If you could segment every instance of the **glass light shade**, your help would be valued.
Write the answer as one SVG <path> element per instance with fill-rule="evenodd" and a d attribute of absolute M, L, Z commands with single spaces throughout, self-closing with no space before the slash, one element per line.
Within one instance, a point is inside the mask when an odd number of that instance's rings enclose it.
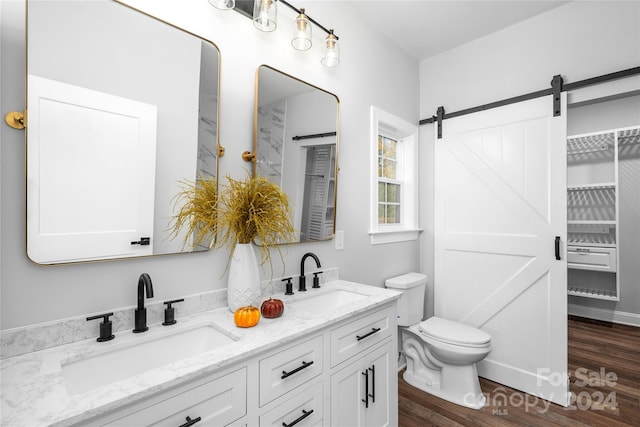
<path fill-rule="evenodd" d="M 268 32 L 274 31 L 277 27 L 277 5 L 275 0 L 255 0 L 254 4 L 253 19 L 254 26 L 261 31 Z"/>
<path fill-rule="evenodd" d="M 222 10 L 226 10 L 233 9 L 235 6 L 235 0 L 208 0 L 211 5 L 217 8 Z"/>
<path fill-rule="evenodd" d="M 312 44 L 312 27 L 308 18 L 304 13 L 304 8 L 299 9 L 301 12 L 296 19 L 294 23 L 293 32 L 293 38 L 291 42 L 292 46 L 297 50 L 303 51 L 311 48 Z"/>
<path fill-rule="evenodd" d="M 321 60 L 322 65 L 329 67 L 334 67 L 338 65 L 340 61 L 340 53 L 338 41 L 337 37 L 333 34 L 333 30 L 330 30 L 330 32 L 325 39 L 325 48 L 323 56 Z"/>

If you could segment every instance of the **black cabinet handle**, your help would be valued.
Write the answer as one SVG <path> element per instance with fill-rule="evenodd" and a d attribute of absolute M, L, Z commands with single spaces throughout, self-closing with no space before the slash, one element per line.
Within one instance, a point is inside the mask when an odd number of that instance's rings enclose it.
<path fill-rule="evenodd" d="M 371 371 L 372 377 L 372 394 L 368 395 L 372 398 L 372 402 L 375 403 L 375 365 L 373 365 L 368 369 Z"/>
<path fill-rule="evenodd" d="M 365 408 L 368 408 L 369 402 L 369 373 L 368 369 L 361 373 L 365 376 L 365 399 L 362 399 L 362 402 L 365 403 Z"/>
<path fill-rule="evenodd" d="M 360 336 L 356 336 L 357 340 L 359 341 L 368 337 L 380 331 L 382 329 L 380 328 L 372 328 L 372 330 L 368 333 L 364 335 Z"/>
<path fill-rule="evenodd" d="M 283 370 L 282 372 L 281 379 L 284 379 L 306 368 L 310 366 L 314 363 L 313 361 L 307 362 L 302 361 L 302 365 L 299 367 L 291 371 L 287 372 Z"/>
<path fill-rule="evenodd" d="M 560 236 L 556 236 L 555 239 L 555 256 L 556 260 L 560 260 L 561 259 L 560 254 Z"/>
<path fill-rule="evenodd" d="M 302 410 L 303 414 L 298 418 L 289 424 L 288 424 L 284 422 L 282 424 L 283 427 L 291 427 L 295 425 L 309 416 L 315 411 L 313 409 L 309 411 Z"/>
<path fill-rule="evenodd" d="M 191 426 L 200 421 L 201 421 L 201 417 L 198 417 L 194 419 L 191 419 L 188 415 L 186 418 L 186 422 L 178 427 L 187 427 Z"/>

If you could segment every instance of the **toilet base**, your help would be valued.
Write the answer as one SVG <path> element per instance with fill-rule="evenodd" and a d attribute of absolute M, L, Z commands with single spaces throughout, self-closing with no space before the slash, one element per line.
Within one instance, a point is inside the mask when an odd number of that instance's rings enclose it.
<path fill-rule="evenodd" d="M 473 409 L 482 409 L 486 403 L 486 397 L 482 392 L 480 387 L 479 380 L 475 376 L 475 384 L 468 384 L 464 394 L 453 392 L 442 387 L 440 383 L 440 378 L 422 371 L 421 375 L 417 375 L 407 369 L 403 375 L 404 380 L 411 385 L 425 392 L 453 403 Z M 475 374 L 475 365 L 473 370 Z"/>
<path fill-rule="evenodd" d="M 411 385 L 430 394 L 459 405 L 474 409 L 479 409 L 483 408 L 487 400 L 480 387 L 475 361 L 481 361 L 488 353 L 491 348 L 475 349 L 471 352 L 462 348 L 455 352 L 451 349 L 451 345 L 441 345 L 436 349 L 433 342 L 427 343 L 413 326 L 403 330 L 403 342 L 402 349 L 407 361 L 407 367 L 402 377 Z M 432 349 L 440 351 L 439 356 L 444 358 L 448 356 L 448 360 L 455 360 L 456 364 L 442 362 L 432 353 Z M 462 365 L 458 362 L 468 362 Z M 455 357 L 450 356 L 453 351 Z M 448 353 L 442 351 L 448 349 Z"/>

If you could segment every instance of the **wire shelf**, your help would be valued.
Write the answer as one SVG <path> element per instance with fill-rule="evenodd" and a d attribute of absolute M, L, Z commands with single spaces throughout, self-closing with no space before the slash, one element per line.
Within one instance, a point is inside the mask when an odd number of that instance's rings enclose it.
<path fill-rule="evenodd" d="M 608 182 L 606 183 L 590 184 L 576 185 L 572 185 L 567 187 L 567 191 L 583 191 L 602 190 L 615 189 L 616 184 L 612 182 Z"/>
<path fill-rule="evenodd" d="M 600 299 L 611 300 L 618 301 L 619 299 L 615 291 L 609 290 L 584 288 L 576 286 L 569 286 L 568 289 L 568 293 L 569 295 L 586 297 Z"/>
<path fill-rule="evenodd" d="M 634 129 L 622 130 L 618 132 L 619 145 L 629 145 L 637 143 L 640 143 L 640 128 L 636 128 Z"/>
<path fill-rule="evenodd" d="M 569 245 L 591 246 L 608 247 L 616 247 L 616 226 L 615 222 L 603 222 L 597 223 L 593 222 L 573 221 L 568 221 L 567 230 L 567 239 Z"/>
<path fill-rule="evenodd" d="M 614 145 L 614 141 L 615 133 L 605 133 L 603 134 L 589 135 L 570 138 L 567 141 L 567 155 L 574 155 L 588 153 L 611 150 Z"/>

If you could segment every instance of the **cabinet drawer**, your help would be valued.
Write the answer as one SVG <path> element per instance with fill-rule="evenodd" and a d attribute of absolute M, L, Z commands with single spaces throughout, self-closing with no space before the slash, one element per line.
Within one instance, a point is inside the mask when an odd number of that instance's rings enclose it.
<path fill-rule="evenodd" d="M 226 425 L 238 419 L 246 414 L 246 367 L 186 391 L 107 424 L 109 426 L 168 426 L 179 426 L 185 423 L 188 416 L 192 419 L 201 418 L 196 426 L 221 426 Z"/>
<path fill-rule="evenodd" d="M 260 407 L 276 398 L 310 380 L 321 373 L 323 369 L 323 343 L 322 334 L 294 346 L 285 349 L 260 361 L 259 365 L 260 389 Z"/>
<path fill-rule="evenodd" d="M 281 427 L 285 425 L 308 426 L 322 425 L 323 407 L 323 382 L 317 381 L 315 385 L 306 390 L 302 391 L 273 409 L 260 416 L 259 423 L 260 427 Z"/>
<path fill-rule="evenodd" d="M 591 247 L 573 246 L 567 246 L 567 264 L 568 268 L 600 271 L 617 272 L 616 248 Z"/>
<path fill-rule="evenodd" d="M 337 328 L 333 329 L 330 333 L 330 355 L 331 367 L 334 367 L 344 361 L 351 357 L 391 336 L 395 327 L 395 313 L 390 306 L 381 310 L 374 312 Z"/>

